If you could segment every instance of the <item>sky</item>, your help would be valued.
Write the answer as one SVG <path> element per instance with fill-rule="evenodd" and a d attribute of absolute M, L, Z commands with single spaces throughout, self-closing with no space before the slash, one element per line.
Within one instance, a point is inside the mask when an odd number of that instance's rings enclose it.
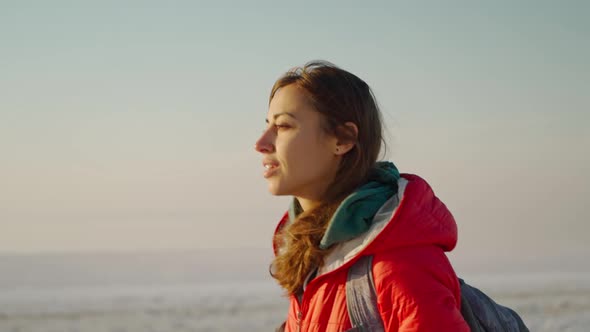
<path fill-rule="evenodd" d="M 453 255 L 487 257 L 500 260 L 518 256 L 530 260 L 590 255 L 590 213 L 586 206 L 590 198 L 589 124 L 590 120 L 590 6 L 585 1 L 451 2 L 340 1 L 279 3 L 267 1 L 0 1 L 0 240 L 0 253 L 107 252 L 245 248 L 268 248 L 276 224 L 289 204 L 289 197 L 270 196 L 262 175 L 261 156 L 254 151 L 254 143 L 264 128 L 270 89 L 275 80 L 290 68 L 314 59 L 326 59 L 364 79 L 373 89 L 384 116 L 389 144 L 384 159 L 393 161 L 401 172 L 423 176 L 454 215 L 459 228 L 459 243 Z"/>

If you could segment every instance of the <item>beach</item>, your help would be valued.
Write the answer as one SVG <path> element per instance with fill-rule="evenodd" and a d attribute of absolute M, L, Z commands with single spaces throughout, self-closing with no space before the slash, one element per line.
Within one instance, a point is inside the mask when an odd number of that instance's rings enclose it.
<path fill-rule="evenodd" d="M 264 273 L 239 273 L 240 267 L 224 265 L 216 267 L 200 260 L 195 269 L 188 271 L 181 261 L 188 261 L 184 255 L 161 255 L 149 261 L 131 257 L 121 258 L 115 263 L 110 257 L 96 258 L 82 256 L 66 260 L 54 257 L 20 258 L 0 261 L 1 271 L 9 271 L 0 278 L 0 332 L 75 332 L 250 331 L 273 331 L 286 317 L 288 303 L 273 280 Z M 557 331 L 587 331 L 590 326 L 590 273 L 536 273 L 482 274 L 461 275 L 467 282 L 484 291 L 499 303 L 515 309 L 532 331 L 542 332 Z M 198 273 L 205 270 L 209 271 L 225 269 L 223 275 L 233 278 L 211 277 L 211 273 Z M 95 277 L 102 271 L 103 278 Z M 105 273 L 110 266 L 110 274 Z"/>
<path fill-rule="evenodd" d="M 0 331 L 15 332 L 86 332 L 195 331 L 272 331 L 282 320 L 286 314 L 287 302 L 277 287 L 270 281 L 216 284 L 139 287 L 127 286 L 123 288 L 108 287 L 41 290 L 16 290 L 3 292 L 0 302 Z M 534 284 L 522 289 L 498 288 L 488 292 L 497 302 L 511 307 L 521 314 L 531 331 L 587 331 L 590 324 L 590 284 L 571 276 L 562 280 L 548 277 L 543 281 L 538 276 Z M 490 288 L 494 281 L 492 277 L 491 283 L 485 284 Z M 577 285 L 571 282 L 576 279 Z"/>

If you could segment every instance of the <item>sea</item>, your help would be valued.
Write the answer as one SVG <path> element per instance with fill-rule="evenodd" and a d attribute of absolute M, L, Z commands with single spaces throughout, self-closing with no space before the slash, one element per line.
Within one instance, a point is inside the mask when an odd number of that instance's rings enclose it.
<path fill-rule="evenodd" d="M 286 317 L 288 303 L 281 290 L 268 274 L 269 250 L 243 250 L 213 250 L 180 252 L 9 254 L 0 255 L 0 332 L 151 332 L 218 331 L 273 331 Z M 590 272 L 523 271 L 498 274 L 498 269 L 460 275 L 463 279 L 490 295 L 496 302 L 510 307 L 519 313 L 531 331 L 590 331 Z"/>

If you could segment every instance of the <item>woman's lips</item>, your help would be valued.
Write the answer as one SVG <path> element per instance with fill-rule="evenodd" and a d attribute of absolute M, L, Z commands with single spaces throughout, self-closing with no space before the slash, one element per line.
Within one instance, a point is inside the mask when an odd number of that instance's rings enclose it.
<path fill-rule="evenodd" d="M 268 178 L 272 176 L 272 175 L 276 173 L 278 166 L 279 168 L 279 163 L 275 160 L 269 158 L 265 158 L 262 162 L 263 166 L 265 170 L 263 174 L 264 178 Z"/>
<path fill-rule="evenodd" d="M 268 178 L 275 174 L 278 169 L 278 166 L 276 165 L 268 164 L 264 166 L 266 168 L 263 174 L 264 178 Z"/>

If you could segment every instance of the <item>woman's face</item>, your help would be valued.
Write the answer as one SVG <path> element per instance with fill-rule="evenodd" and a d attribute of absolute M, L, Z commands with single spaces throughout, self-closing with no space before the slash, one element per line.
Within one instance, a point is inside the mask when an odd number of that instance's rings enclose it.
<path fill-rule="evenodd" d="M 341 157 L 335 153 L 338 141 L 336 137 L 324 133 L 321 127 L 321 114 L 314 110 L 301 89 L 292 84 L 279 89 L 271 100 L 267 117 L 267 127 L 256 143 L 256 150 L 263 155 L 264 176 L 268 182 L 269 191 L 274 195 L 292 195 L 296 197 L 310 200 L 321 201 L 322 195 L 335 176 Z"/>

